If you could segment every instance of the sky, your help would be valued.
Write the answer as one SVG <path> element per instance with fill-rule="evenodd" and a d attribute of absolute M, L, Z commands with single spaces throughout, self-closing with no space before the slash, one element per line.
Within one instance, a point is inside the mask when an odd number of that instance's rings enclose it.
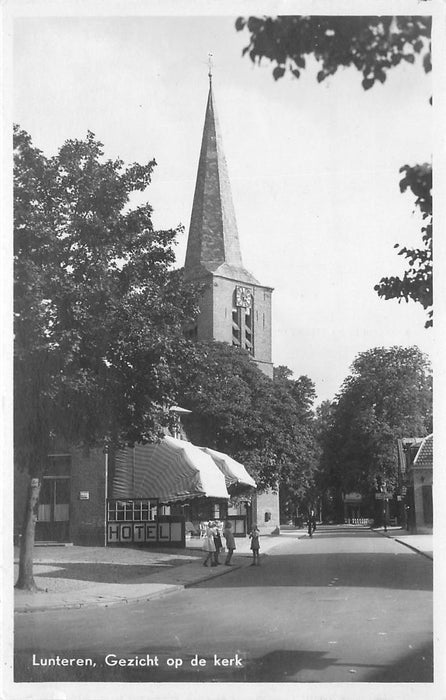
<path fill-rule="evenodd" d="M 107 157 L 143 163 L 155 158 L 157 164 L 150 187 L 134 202 L 149 201 L 155 211 L 153 217 L 156 228 L 185 227 L 176 248 L 178 266 L 184 262 L 208 88 L 208 53 L 213 54 L 213 88 L 233 194 L 244 264 L 263 285 L 273 287 L 273 364 L 289 366 L 295 378 L 305 374 L 315 382 L 318 402 L 335 397 L 357 354 L 377 346 L 416 345 L 429 355 L 433 351 L 432 331 L 424 329 L 425 313 L 420 305 L 381 300 L 372 288 L 384 276 L 402 274 L 405 264 L 394 248 L 395 242 L 415 247 L 420 241 L 421 218 L 414 210 L 414 197 L 399 192 L 400 166 L 431 161 L 433 145 L 431 97 L 433 84 L 420 65 L 405 64 L 390 72 L 386 82 L 364 92 L 358 71 L 346 68 L 319 85 L 315 78 L 317 66 L 311 61 L 299 80 L 287 75 L 276 83 L 268 61 L 256 66 L 242 54 L 248 34 L 234 30 L 236 16 L 126 16 L 82 17 L 28 17 L 15 19 L 13 39 L 13 117 L 46 155 L 53 155 L 67 138 L 84 138 L 90 129 L 102 143 Z"/>

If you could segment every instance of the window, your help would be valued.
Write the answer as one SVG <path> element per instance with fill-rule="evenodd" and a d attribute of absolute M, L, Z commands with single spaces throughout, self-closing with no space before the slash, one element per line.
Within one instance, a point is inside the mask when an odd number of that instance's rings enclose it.
<path fill-rule="evenodd" d="M 56 523 L 68 523 L 71 495 L 71 456 L 68 454 L 52 454 L 47 456 L 47 461 L 44 474 L 41 481 L 38 510 L 38 522 L 50 523 L 57 529 Z M 53 533 L 48 532 L 48 537 L 53 538 Z"/>
<path fill-rule="evenodd" d="M 107 504 L 108 512 L 108 522 L 131 521 L 146 521 L 148 522 L 156 520 L 158 502 L 154 499 L 145 499 L 123 500 L 109 499 Z"/>
<path fill-rule="evenodd" d="M 232 344 L 235 346 L 240 347 L 241 343 L 241 309 L 234 308 L 232 314 Z"/>
<path fill-rule="evenodd" d="M 232 329 L 232 344 L 237 347 L 240 347 L 246 350 L 252 355 L 254 355 L 254 321 L 253 298 L 251 290 L 243 287 L 236 287 L 233 294 Z"/>

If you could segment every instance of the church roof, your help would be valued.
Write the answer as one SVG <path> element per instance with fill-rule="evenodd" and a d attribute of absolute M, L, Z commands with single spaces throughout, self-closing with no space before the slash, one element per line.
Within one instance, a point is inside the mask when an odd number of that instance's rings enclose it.
<path fill-rule="evenodd" d="M 419 467 L 428 467 L 432 468 L 433 464 L 433 434 L 429 434 L 422 442 L 420 447 L 414 460 L 414 466 Z"/>
<path fill-rule="evenodd" d="M 213 274 L 230 277 L 245 282 L 259 285 L 258 281 L 243 266 L 236 220 L 226 161 L 223 150 L 221 134 L 215 108 L 215 100 L 210 82 L 194 198 L 193 203 L 185 263 L 186 277 L 195 277 L 205 270 Z"/>

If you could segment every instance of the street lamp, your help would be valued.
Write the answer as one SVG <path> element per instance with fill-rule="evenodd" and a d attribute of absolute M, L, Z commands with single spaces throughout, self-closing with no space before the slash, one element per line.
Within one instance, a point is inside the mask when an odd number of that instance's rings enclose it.
<path fill-rule="evenodd" d="M 377 477 L 377 482 L 379 491 L 375 493 L 375 499 L 383 501 L 383 511 L 382 509 L 384 531 L 387 532 L 387 522 L 388 506 L 388 502 L 393 496 L 393 494 L 387 491 L 387 482 L 383 481 L 380 476 L 379 479 Z"/>
<path fill-rule="evenodd" d="M 108 536 L 107 532 L 108 520 L 108 489 L 109 467 L 109 456 L 110 440 L 107 435 L 104 439 L 104 445 L 103 449 L 104 459 L 104 525 L 105 523 L 104 532 L 104 546 L 106 547 L 108 543 Z"/>

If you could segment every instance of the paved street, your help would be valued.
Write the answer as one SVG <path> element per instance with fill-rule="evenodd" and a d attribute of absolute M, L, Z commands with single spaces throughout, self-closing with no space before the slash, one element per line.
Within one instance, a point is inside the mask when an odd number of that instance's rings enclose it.
<path fill-rule="evenodd" d="M 190 682 L 432 682 L 432 560 L 364 527 L 340 526 L 319 527 L 312 539 L 295 532 L 283 533 L 258 567 L 245 566 L 222 576 L 157 600 L 84 610 L 60 610 L 20 614 L 16 616 L 16 681 L 64 681 L 69 680 L 139 682 L 185 681 Z M 137 657 L 135 665 L 126 662 Z"/>

